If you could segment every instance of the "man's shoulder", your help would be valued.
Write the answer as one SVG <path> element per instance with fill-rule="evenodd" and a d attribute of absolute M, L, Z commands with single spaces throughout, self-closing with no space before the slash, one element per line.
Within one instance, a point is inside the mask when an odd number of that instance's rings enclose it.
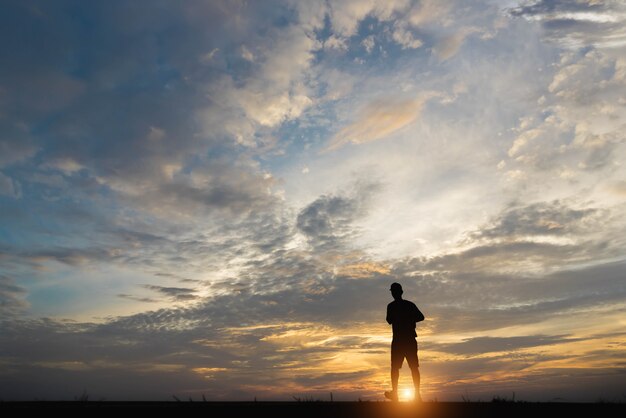
<path fill-rule="evenodd" d="M 403 300 L 404 304 L 407 306 L 409 306 L 417 308 L 417 306 L 411 301 L 407 300 Z"/>

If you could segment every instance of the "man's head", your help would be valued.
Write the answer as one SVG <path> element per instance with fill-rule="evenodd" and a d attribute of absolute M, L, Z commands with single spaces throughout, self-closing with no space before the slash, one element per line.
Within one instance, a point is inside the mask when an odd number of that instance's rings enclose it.
<path fill-rule="evenodd" d="M 399 298 L 400 300 L 403 293 L 403 291 L 402 287 L 399 283 L 395 282 L 391 284 L 390 290 L 394 299 L 398 300 Z"/>

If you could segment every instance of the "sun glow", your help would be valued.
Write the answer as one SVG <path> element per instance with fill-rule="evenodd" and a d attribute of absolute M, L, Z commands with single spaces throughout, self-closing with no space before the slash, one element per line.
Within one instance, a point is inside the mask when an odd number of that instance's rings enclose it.
<path fill-rule="evenodd" d="M 414 390 L 409 388 L 406 388 L 400 391 L 400 400 L 403 401 L 409 401 L 413 400 L 414 396 Z"/>

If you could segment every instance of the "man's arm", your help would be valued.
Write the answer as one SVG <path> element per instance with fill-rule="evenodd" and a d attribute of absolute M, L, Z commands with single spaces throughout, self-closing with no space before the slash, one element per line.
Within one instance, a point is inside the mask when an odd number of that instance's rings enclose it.
<path fill-rule="evenodd" d="M 425 318 L 423 314 L 415 304 L 415 322 L 420 322 L 424 320 Z"/>
<path fill-rule="evenodd" d="M 390 310 L 390 305 L 388 305 L 387 308 L 386 321 L 389 323 L 387 324 L 392 324 L 393 320 Z"/>

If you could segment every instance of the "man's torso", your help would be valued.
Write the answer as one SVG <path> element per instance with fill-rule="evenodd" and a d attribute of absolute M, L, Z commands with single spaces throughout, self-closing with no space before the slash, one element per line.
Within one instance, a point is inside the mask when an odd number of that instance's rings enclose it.
<path fill-rule="evenodd" d="M 417 309 L 416 305 L 409 301 L 405 300 L 397 300 L 392 302 L 388 306 L 388 314 L 392 321 L 393 335 L 393 340 L 408 339 L 413 339 L 417 336 L 415 330 L 417 315 Z"/>

